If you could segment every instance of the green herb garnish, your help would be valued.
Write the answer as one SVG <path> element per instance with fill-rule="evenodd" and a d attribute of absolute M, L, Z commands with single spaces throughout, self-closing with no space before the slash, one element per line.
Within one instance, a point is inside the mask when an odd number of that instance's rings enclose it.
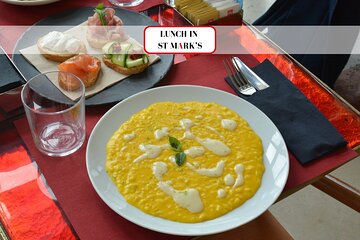
<path fill-rule="evenodd" d="M 105 8 L 103 3 L 99 3 L 96 7 L 94 11 L 98 14 L 100 21 L 103 26 L 106 26 L 107 24 L 106 20 L 105 19 Z"/>
<path fill-rule="evenodd" d="M 169 137 L 169 141 L 170 145 L 175 152 L 181 152 L 181 144 L 179 140 L 174 137 L 170 136 Z"/>
<path fill-rule="evenodd" d="M 186 159 L 186 154 L 184 152 L 180 152 L 176 154 L 175 157 L 175 161 L 178 166 L 181 166 L 185 163 Z"/>
<path fill-rule="evenodd" d="M 182 150 L 181 146 L 181 142 L 177 139 L 175 137 L 169 136 L 169 143 L 173 151 L 176 152 L 175 159 L 175 161 L 178 166 L 182 166 L 185 163 L 186 159 L 186 155 Z"/>

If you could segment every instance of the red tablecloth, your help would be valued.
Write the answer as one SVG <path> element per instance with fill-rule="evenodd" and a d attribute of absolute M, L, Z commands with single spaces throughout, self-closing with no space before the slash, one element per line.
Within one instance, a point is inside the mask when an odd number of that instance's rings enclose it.
<path fill-rule="evenodd" d="M 25 117 L 16 123 L 16 127 L 34 159 L 38 164 L 53 191 L 57 197 L 59 202 L 69 219 L 81 239 L 170 239 L 168 235 L 157 233 L 137 226 L 131 223 L 119 216 L 106 206 L 96 193 L 91 184 L 86 171 L 85 160 L 86 141 L 82 148 L 77 152 L 68 157 L 62 158 L 54 158 L 45 156 L 38 151 L 35 147 Z M 217 56 L 198 56 L 187 61 L 173 66 L 169 74 L 161 83 L 163 85 L 174 84 L 188 84 L 208 86 L 234 93 L 232 89 L 226 84 L 223 78 L 226 74 L 221 62 L 224 56 Z M 356 152 L 348 148 L 344 149 L 305 166 L 300 165 L 294 157 L 290 155 L 290 172 L 288 181 L 285 190 L 290 190 L 348 161 L 356 156 Z M 87 140 L 91 131 L 96 123 L 100 118 L 111 106 L 101 106 L 97 107 L 87 107 L 86 118 Z M 259 62 L 250 55 L 246 55 L 241 58 L 251 67 Z M 180 237 L 171 236 L 171 239 L 180 238 Z"/>

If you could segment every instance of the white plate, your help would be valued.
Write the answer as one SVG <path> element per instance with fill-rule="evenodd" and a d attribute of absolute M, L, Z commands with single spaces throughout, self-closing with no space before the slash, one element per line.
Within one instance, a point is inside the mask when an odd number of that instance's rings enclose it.
<path fill-rule="evenodd" d="M 179 85 L 155 88 L 136 94 L 119 103 L 109 110 L 98 122 L 92 132 L 87 146 L 86 159 L 87 168 L 90 179 L 96 191 L 106 204 L 117 213 L 128 220 L 143 227 L 156 231 L 170 234 L 194 236 L 218 233 L 235 228 L 248 222 L 260 215 L 272 205 L 281 193 L 287 180 L 289 168 L 288 153 L 283 139 L 279 131 L 268 117 L 253 105 L 234 95 L 215 89 L 197 86 L 189 86 Z M 177 222 L 155 217 L 147 214 L 126 202 L 106 173 L 105 169 L 106 153 L 106 143 L 119 126 L 137 112 L 153 103 L 171 101 L 178 102 L 191 101 L 214 102 L 226 106 L 235 111 L 249 123 L 254 130 L 261 138 L 263 142 L 265 171 L 261 186 L 255 195 L 241 206 L 225 215 L 212 220 L 193 224 Z"/>
<path fill-rule="evenodd" d="M 10 4 L 17 5 L 30 6 L 43 5 L 48 4 L 59 1 L 60 0 L 0 0 L 2 1 Z"/>

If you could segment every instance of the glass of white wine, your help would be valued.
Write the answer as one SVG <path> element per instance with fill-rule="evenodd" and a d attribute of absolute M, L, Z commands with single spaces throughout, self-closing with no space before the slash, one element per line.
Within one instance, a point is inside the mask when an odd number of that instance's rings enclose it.
<path fill-rule="evenodd" d="M 109 0 L 110 3 L 116 6 L 121 7 L 134 7 L 139 5 L 145 0 Z"/>

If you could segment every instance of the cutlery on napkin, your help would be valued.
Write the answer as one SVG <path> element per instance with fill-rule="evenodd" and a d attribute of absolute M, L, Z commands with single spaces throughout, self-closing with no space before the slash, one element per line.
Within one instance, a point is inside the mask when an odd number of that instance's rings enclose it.
<path fill-rule="evenodd" d="M 249 67 L 240 60 L 240 58 L 236 57 L 232 57 L 232 62 L 235 67 L 239 73 L 245 77 L 256 89 L 257 90 L 263 90 L 269 87 L 269 85 L 249 68 Z"/>
<path fill-rule="evenodd" d="M 228 78 L 224 78 L 227 82 L 237 93 L 242 98 L 253 104 L 266 114 L 275 124 L 283 136 L 288 148 L 302 164 L 308 163 L 336 150 L 342 147 L 346 146 L 347 142 L 316 107 L 269 61 L 266 60 L 252 69 L 257 75 L 270 85 L 270 87 L 257 92 L 251 96 L 245 96 L 239 93 Z"/>

